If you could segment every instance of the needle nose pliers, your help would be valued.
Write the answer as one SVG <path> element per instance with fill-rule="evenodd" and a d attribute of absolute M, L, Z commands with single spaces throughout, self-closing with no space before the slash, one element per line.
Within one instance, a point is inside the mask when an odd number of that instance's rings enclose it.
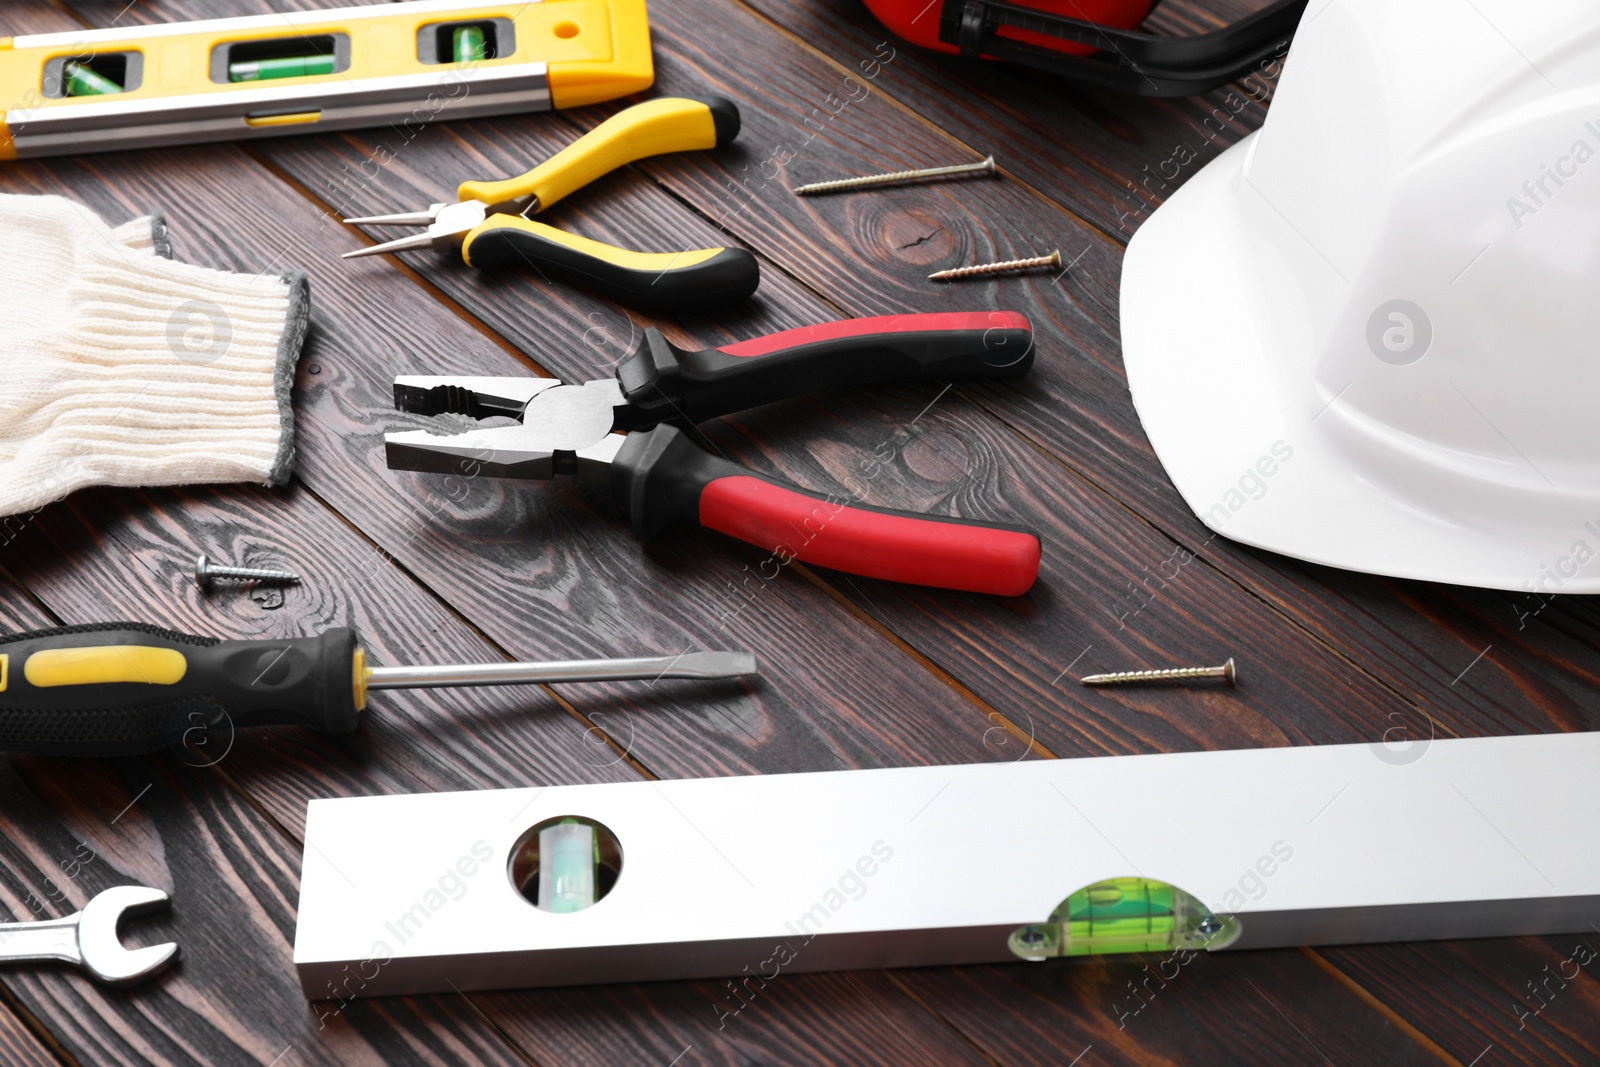
<path fill-rule="evenodd" d="M 520 176 L 497 181 L 467 181 L 458 186 L 458 203 L 435 203 L 424 211 L 344 219 L 349 224 L 427 226 L 426 232 L 343 253 L 348 258 L 427 248 L 459 248 L 464 260 L 473 267 L 530 266 L 643 310 L 697 311 L 725 306 L 747 299 L 759 283 L 758 261 L 744 248 L 712 248 L 666 253 L 629 251 L 563 231 L 527 218 L 623 164 L 658 154 L 716 148 L 733 141 L 740 129 L 739 109 L 730 101 L 719 97 L 657 99 L 636 105 L 616 114 L 543 163 Z"/>
<path fill-rule="evenodd" d="M 393 383 L 396 408 L 425 415 L 510 416 L 521 424 L 477 428 L 449 437 L 411 430 L 386 434 L 386 460 L 390 469 L 542 480 L 567 474 L 605 494 L 642 540 L 681 520 L 695 523 L 770 550 L 781 564 L 794 559 L 859 575 L 937 587 L 1014 596 L 1025 592 L 1036 578 L 1041 550 L 1038 535 L 1026 529 L 863 506 L 850 495 L 821 495 L 746 469 L 699 448 L 681 428 L 749 407 L 848 385 L 1021 376 L 1033 363 L 1031 326 L 1025 316 L 1015 311 L 902 315 L 848 320 L 794 329 L 709 350 L 687 351 L 672 346 L 656 328 L 647 328 L 642 346 L 619 365 L 615 377 L 571 385 L 536 377 L 403 376 Z"/>

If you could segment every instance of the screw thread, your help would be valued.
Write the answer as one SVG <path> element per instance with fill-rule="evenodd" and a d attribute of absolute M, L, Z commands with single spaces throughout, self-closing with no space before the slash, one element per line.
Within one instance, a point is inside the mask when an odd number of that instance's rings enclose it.
<path fill-rule="evenodd" d="M 1058 250 L 1046 255 L 947 269 L 935 272 L 928 276 L 930 280 L 939 280 L 944 281 L 1022 271 L 1044 267 L 1058 267 L 1062 261 Z"/>
<path fill-rule="evenodd" d="M 1200 667 L 1146 670 L 1106 673 L 1086 676 L 1080 679 L 1081 684 L 1093 686 L 1149 682 L 1180 681 L 1195 679 L 1221 678 L 1233 685 L 1236 676 L 1234 661 L 1230 658 L 1224 665 L 1213 667 Z"/>
<path fill-rule="evenodd" d="M 262 581 L 291 583 L 300 581 L 299 576 L 291 572 L 268 569 L 212 566 L 208 568 L 207 575 L 213 579 L 248 581 Z"/>
<path fill-rule="evenodd" d="M 802 196 L 936 179 L 995 173 L 995 162 L 992 156 L 978 163 L 944 167 L 917 169 L 819 182 L 795 187 L 794 194 Z"/>
<path fill-rule="evenodd" d="M 300 577 L 292 572 L 270 569 L 217 566 L 211 565 L 206 555 L 201 555 L 197 560 L 194 572 L 195 579 L 200 588 L 206 588 L 213 580 L 236 581 L 242 582 L 251 581 L 284 584 L 300 583 Z"/>

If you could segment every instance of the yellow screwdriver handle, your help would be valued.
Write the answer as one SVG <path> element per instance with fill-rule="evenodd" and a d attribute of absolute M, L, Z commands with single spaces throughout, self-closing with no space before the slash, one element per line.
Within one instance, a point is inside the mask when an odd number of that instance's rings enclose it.
<path fill-rule="evenodd" d="M 518 177 L 489 182 L 465 181 L 457 189 L 461 201 L 474 200 L 493 206 L 533 197 L 533 212 L 544 208 L 622 165 L 651 156 L 673 152 L 709 149 L 727 144 L 738 135 L 740 120 L 736 105 L 722 97 L 663 98 L 635 105 L 619 112 L 540 165 Z"/>

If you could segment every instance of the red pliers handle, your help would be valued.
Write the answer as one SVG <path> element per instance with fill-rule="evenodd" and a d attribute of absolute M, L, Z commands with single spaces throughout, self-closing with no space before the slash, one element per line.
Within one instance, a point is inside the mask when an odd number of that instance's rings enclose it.
<path fill-rule="evenodd" d="M 628 402 L 626 418 L 634 429 L 610 464 L 611 497 L 643 539 L 676 522 L 694 522 L 769 550 L 778 566 L 794 560 L 874 578 L 1006 596 L 1022 595 L 1037 577 L 1041 551 L 1039 536 L 1025 528 L 870 507 L 845 494 L 819 494 L 749 470 L 706 452 L 670 423 L 693 423 L 771 401 L 839 387 L 910 381 L 1015 377 L 1026 372 L 1033 359 L 1031 330 L 1026 317 L 1014 311 L 893 316 L 850 320 L 792 330 L 716 349 L 689 353 L 672 347 L 656 331 L 617 373 Z"/>
<path fill-rule="evenodd" d="M 771 551 L 775 567 L 795 560 L 867 577 L 935 587 L 1009 596 L 1023 595 L 1036 579 L 1042 550 L 1038 536 L 1028 529 L 865 506 L 847 494 L 820 494 L 750 470 L 704 451 L 675 427 L 666 425 L 630 434 L 611 465 L 612 501 L 628 515 L 641 539 L 677 522 L 693 522 Z"/>

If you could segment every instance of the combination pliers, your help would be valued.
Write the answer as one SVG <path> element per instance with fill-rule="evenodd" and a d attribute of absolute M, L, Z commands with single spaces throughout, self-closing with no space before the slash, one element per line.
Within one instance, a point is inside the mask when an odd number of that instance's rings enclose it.
<path fill-rule="evenodd" d="M 1038 576 L 1040 538 L 1028 529 L 864 506 L 851 494 L 819 494 L 746 469 L 702 449 L 684 429 L 756 405 L 846 386 L 933 380 L 1012 378 L 1026 373 L 1034 357 L 1029 319 L 1017 312 L 959 312 L 856 319 L 798 328 L 709 350 L 691 351 L 675 348 L 655 327 L 646 329 L 642 346 L 619 365 L 615 377 L 575 384 L 534 377 L 402 376 L 394 381 L 394 403 L 399 410 L 427 415 L 510 416 L 521 424 L 481 427 L 448 437 L 417 430 L 386 434 L 386 459 L 390 469 L 478 476 L 545 480 L 563 474 L 604 495 L 643 540 L 677 522 L 693 522 L 769 550 L 780 565 L 795 560 L 863 576 L 945 588 L 1012 596 L 1025 592 Z"/>
<path fill-rule="evenodd" d="M 724 306 L 747 299 L 760 283 L 758 261 L 744 248 L 712 248 L 664 253 L 629 251 L 563 231 L 527 218 L 623 164 L 659 154 L 719 147 L 733 141 L 741 128 L 738 108 L 725 98 L 659 98 L 622 110 L 537 167 L 518 177 L 489 182 L 467 181 L 458 186 L 458 203 L 435 203 L 424 211 L 343 219 L 345 223 L 371 226 L 422 225 L 427 231 L 342 254 L 349 258 L 427 248 L 458 249 L 466 263 L 473 267 L 529 266 L 643 310 L 699 311 Z"/>

